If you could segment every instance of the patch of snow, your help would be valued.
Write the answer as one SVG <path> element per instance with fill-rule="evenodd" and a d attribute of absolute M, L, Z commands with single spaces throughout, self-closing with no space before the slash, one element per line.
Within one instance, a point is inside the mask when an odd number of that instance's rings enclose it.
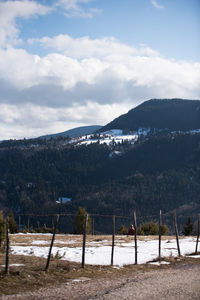
<path fill-rule="evenodd" d="M 188 131 L 188 133 L 195 134 L 196 133 L 200 133 L 200 129 L 194 129 L 196 130 L 192 130 Z"/>
<path fill-rule="evenodd" d="M 171 132 L 171 134 L 186 134 L 184 133 L 189 134 L 196 134 L 200 133 L 200 129 L 194 129 L 192 130 L 182 131 L 180 130 Z"/>
<path fill-rule="evenodd" d="M 122 135 L 123 131 L 120 129 L 111 129 L 111 130 L 103 132 L 102 131 L 102 135 L 113 135 L 117 136 L 118 135 Z"/>
<path fill-rule="evenodd" d="M 150 128 L 139 128 L 137 132 L 138 135 L 142 135 L 147 136 L 148 134 L 151 130 Z"/>
<path fill-rule="evenodd" d="M 25 266 L 25 264 L 9 264 L 9 267 L 16 267 Z M 5 265 L 1 265 L 1 267 L 5 267 Z"/>
<path fill-rule="evenodd" d="M 170 264 L 170 262 L 162 261 L 159 262 L 159 261 L 155 262 L 149 262 L 149 264 L 154 265 L 159 265 L 157 266 L 163 265 Z"/>
<path fill-rule="evenodd" d="M 32 244 L 35 245 L 40 245 L 49 244 L 50 242 L 42 240 L 36 240 L 32 241 Z"/>
<path fill-rule="evenodd" d="M 191 256 L 187 255 L 191 258 L 200 258 L 200 255 L 189 255 Z"/>
<path fill-rule="evenodd" d="M 26 233 L 18 232 L 20 233 L 11 234 L 14 236 L 21 235 L 26 236 L 30 235 L 31 236 L 41 236 L 41 234 L 42 233 Z M 48 236 L 53 234 L 51 233 L 43 233 L 42 235 L 44 236 Z"/>
<path fill-rule="evenodd" d="M 122 154 L 122 152 L 118 151 L 114 151 L 109 154 L 109 158 L 112 158 L 116 156 L 121 156 Z"/>
<path fill-rule="evenodd" d="M 72 282 L 83 282 L 91 280 L 90 278 L 85 277 L 81 277 L 77 279 L 73 279 Z"/>
<path fill-rule="evenodd" d="M 99 245 L 94 246 L 95 241 L 91 242 L 87 242 L 87 246 L 85 250 L 85 260 L 86 264 L 101 265 L 110 265 L 111 257 L 111 245 L 105 245 L 105 241 L 98 241 Z M 114 265 L 121 266 L 129 264 L 134 264 L 134 251 L 135 253 L 134 241 L 132 240 L 131 242 L 123 243 L 120 245 L 116 245 L 114 251 Z M 154 240 L 144 241 L 138 240 L 138 263 L 143 264 L 153 260 L 157 259 L 158 255 L 158 240 Z M 19 255 L 34 255 L 40 257 L 47 258 L 49 247 L 29 246 L 11 246 L 12 254 Z M 52 254 L 55 256 L 58 250 L 61 256 L 63 256 L 61 259 L 76 262 L 81 262 L 82 254 L 82 247 L 71 247 L 73 248 L 65 247 L 53 247 Z M 184 238 L 180 240 L 180 249 L 182 255 L 186 255 L 194 252 L 196 244 L 196 238 L 191 237 L 189 238 Z M 161 255 L 164 257 L 174 256 L 174 257 L 178 256 L 176 241 L 175 239 L 169 243 L 166 241 L 162 241 Z"/>

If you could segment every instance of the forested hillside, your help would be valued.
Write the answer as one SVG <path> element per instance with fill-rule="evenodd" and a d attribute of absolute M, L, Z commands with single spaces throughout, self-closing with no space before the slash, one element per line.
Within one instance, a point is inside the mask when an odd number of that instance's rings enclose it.
<path fill-rule="evenodd" d="M 181 216 L 196 215 L 200 210 L 200 118 L 199 101 L 173 100 L 151 100 L 144 103 L 125 115 L 113 121 L 113 127 L 108 124 L 112 129 L 118 120 L 122 130 L 138 129 L 144 127 L 154 129 L 144 134 L 138 134 L 134 139 L 126 140 L 122 138 L 117 140 L 114 135 L 109 142 L 97 133 L 88 140 L 65 137 L 58 137 L 45 139 L 19 140 L 4 141 L 0 143 L 0 209 L 7 213 L 11 208 L 15 214 L 50 214 L 58 212 L 58 206 L 56 202 L 59 197 L 68 197 L 73 200 L 62 205 L 62 212 L 75 214 L 79 206 L 85 207 L 90 214 L 104 214 L 109 215 L 114 214 L 122 216 L 131 216 L 136 209 L 138 216 L 151 216 L 156 214 L 161 208 L 164 214 L 171 214 L 175 208 Z M 123 119 L 126 125 L 123 127 Z M 166 111 L 166 116 L 162 113 Z"/>
<path fill-rule="evenodd" d="M 135 208 L 140 215 L 147 214 L 153 214 L 161 208 L 165 213 L 175 209 L 184 209 L 183 205 L 187 205 L 188 213 L 197 212 L 200 207 L 200 134 L 180 134 L 176 135 L 157 136 L 139 140 L 135 145 L 125 143 L 109 146 L 96 143 L 88 146 L 69 146 L 65 148 L 50 147 L 38 149 L 32 148 L 0 148 L 0 168 L 1 172 L 0 183 L 0 209 L 7 210 L 12 209 L 14 213 L 53 213 L 57 211 L 56 200 L 60 197 L 71 197 L 73 201 L 63 206 L 63 211 L 75 213 L 78 206 L 83 206 L 91 213 L 130 215 Z M 117 150 L 118 155 L 109 155 Z"/>
<path fill-rule="evenodd" d="M 120 116 L 105 126 L 100 129 L 100 131 L 104 131 L 112 129 L 121 129 L 130 131 L 135 130 L 135 131 L 142 127 L 146 128 L 157 129 L 165 129 L 171 131 L 175 131 L 179 130 L 183 131 L 200 128 L 200 101 L 176 99 L 153 99 L 143 103 L 135 108 L 131 110 L 126 114 Z"/>

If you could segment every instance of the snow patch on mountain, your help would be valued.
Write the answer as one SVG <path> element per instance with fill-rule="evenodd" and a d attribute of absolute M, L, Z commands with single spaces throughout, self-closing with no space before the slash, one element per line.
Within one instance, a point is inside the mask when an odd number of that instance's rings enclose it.
<path fill-rule="evenodd" d="M 77 139 L 72 140 L 72 142 L 75 142 L 80 145 L 88 145 L 94 143 L 105 144 L 109 145 L 116 144 L 120 144 L 124 142 L 129 142 L 130 144 L 134 144 L 138 139 L 141 136 L 147 136 L 150 131 L 150 128 L 139 128 L 138 131 L 126 132 L 125 134 L 124 131 L 120 129 L 114 129 L 107 131 L 90 135 L 83 136 Z"/>
<path fill-rule="evenodd" d="M 121 143 L 127 142 L 133 145 L 141 136 L 146 137 L 150 134 L 154 135 L 159 134 L 163 132 L 167 132 L 173 134 L 171 135 L 178 134 L 198 134 L 200 133 L 200 129 L 196 129 L 187 131 L 177 131 L 169 132 L 169 129 L 166 128 L 162 129 L 142 128 L 140 128 L 136 131 L 124 131 L 120 129 L 113 129 L 103 132 L 86 135 L 76 138 L 72 138 L 69 143 L 80 145 L 89 145 L 95 143 L 110 145 L 123 144 Z"/>

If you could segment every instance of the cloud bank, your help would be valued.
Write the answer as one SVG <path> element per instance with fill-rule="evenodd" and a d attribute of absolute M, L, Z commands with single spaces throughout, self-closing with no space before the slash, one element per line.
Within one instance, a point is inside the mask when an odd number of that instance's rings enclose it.
<path fill-rule="evenodd" d="M 145 100 L 152 98 L 167 98 L 176 97 L 183 98 L 200 99 L 200 62 L 193 63 L 184 61 L 177 61 L 164 57 L 157 51 L 145 45 L 138 47 L 122 43 L 113 37 L 106 37 L 98 39 L 92 39 L 87 36 L 77 38 L 67 35 L 59 35 L 52 37 L 44 37 L 40 39 L 29 39 L 28 43 L 45 49 L 49 53 L 44 56 L 34 55 L 28 52 L 20 46 L 19 30 L 16 24 L 16 17 L 27 18 L 50 13 L 53 8 L 42 5 L 34 1 L 27 1 L 9 1 L 1 3 L 0 22 L 1 27 L 0 42 L 0 122 L 1 132 L 0 139 L 32 137 L 66 130 L 77 126 L 99 124 L 103 125 Z M 74 1 L 58 1 L 58 5 L 65 5 L 65 9 L 70 12 L 79 10 L 79 4 L 89 3 L 89 0 Z"/>

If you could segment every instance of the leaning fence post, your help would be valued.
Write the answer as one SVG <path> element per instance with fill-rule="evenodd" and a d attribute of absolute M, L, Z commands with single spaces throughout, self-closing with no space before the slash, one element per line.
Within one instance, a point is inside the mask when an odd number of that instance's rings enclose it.
<path fill-rule="evenodd" d="M 179 243 L 178 231 L 176 217 L 176 212 L 174 212 L 174 226 L 176 235 L 177 247 L 178 251 L 178 255 L 181 256 L 180 248 Z"/>
<path fill-rule="evenodd" d="M 134 210 L 134 223 L 135 231 L 134 235 L 135 245 L 135 263 L 137 266 L 137 224 L 136 217 L 136 213 Z"/>
<path fill-rule="evenodd" d="M 158 258 L 160 261 L 161 257 L 161 232 L 162 218 L 162 212 L 160 209 L 159 218 L 159 256 Z"/>
<path fill-rule="evenodd" d="M 46 265 L 45 270 L 46 272 L 48 269 L 50 261 L 51 253 L 53 246 L 54 241 L 56 232 L 59 219 L 59 214 L 58 216 L 57 214 L 56 219 L 53 232 L 52 238 L 49 250 L 49 252 Z"/>
<path fill-rule="evenodd" d="M 8 275 L 9 271 L 9 216 L 7 216 L 6 221 L 6 254 L 5 269 L 5 274 Z"/>
<path fill-rule="evenodd" d="M 83 239 L 82 254 L 82 268 L 84 268 L 85 264 L 85 252 L 86 238 L 87 226 L 88 214 L 86 214 L 85 217 L 83 232 Z"/>
<path fill-rule="evenodd" d="M 197 231 L 197 237 L 196 244 L 196 248 L 195 253 L 199 252 L 198 251 L 198 246 L 200 231 L 200 215 L 198 215 Z"/>
<path fill-rule="evenodd" d="M 111 265 L 113 266 L 114 251 L 115 236 L 115 215 L 113 215 L 112 220 L 112 244 L 111 259 Z"/>

